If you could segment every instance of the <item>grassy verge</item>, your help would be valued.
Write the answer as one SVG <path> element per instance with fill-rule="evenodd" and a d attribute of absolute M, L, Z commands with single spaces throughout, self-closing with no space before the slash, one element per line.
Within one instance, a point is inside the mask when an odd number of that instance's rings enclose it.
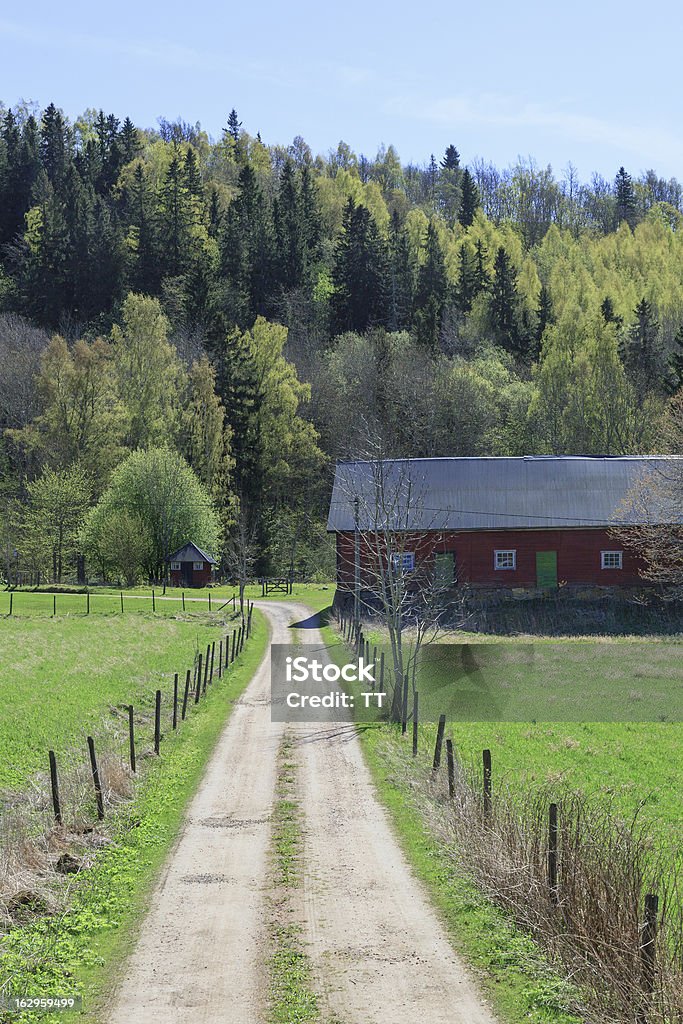
<path fill-rule="evenodd" d="M 367 725 L 359 729 L 362 748 L 380 800 L 388 811 L 396 834 L 415 875 L 424 883 L 447 929 L 456 950 L 476 971 L 480 985 L 500 1018 L 512 1024 L 578 1024 L 582 1020 L 570 1011 L 575 994 L 563 979 L 553 970 L 530 935 L 516 927 L 512 919 L 501 911 L 474 886 L 430 832 L 420 809 L 409 788 L 399 784 L 398 762 L 405 757 L 405 743 L 391 726 Z M 339 665 L 347 658 L 347 650 L 331 627 L 324 627 L 321 631 L 331 657 Z"/>
<path fill-rule="evenodd" d="M 106 587 L 92 589 L 88 598 L 86 593 L 72 593 L 55 587 L 55 592 L 36 592 L 30 589 L 14 591 L 12 595 L 6 591 L 0 592 L 0 617 L 8 617 L 11 605 L 13 618 L 39 617 L 51 617 L 56 607 L 57 616 L 96 616 L 104 615 L 122 617 L 121 600 L 123 595 L 123 617 L 136 613 L 153 611 L 158 616 L 177 615 L 185 611 L 200 610 L 205 611 L 232 610 L 234 600 L 239 609 L 239 594 L 237 588 L 230 586 L 189 589 L 173 588 L 155 589 L 153 599 L 151 587 L 147 586 L 122 590 Z M 272 593 L 264 599 L 291 602 L 302 601 L 316 612 L 331 604 L 334 594 L 334 584 L 302 584 L 294 583 L 292 594 Z M 257 601 L 262 599 L 262 587 L 254 584 L 245 589 L 245 600 Z"/>
<path fill-rule="evenodd" d="M 160 759 L 140 782 L 134 801 L 126 805 L 112 821 L 107 844 L 97 856 L 91 868 L 77 876 L 68 910 L 60 915 L 44 917 L 9 932 L 0 941 L 1 962 L 0 985 L 11 984 L 13 991 L 36 995 L 79 994 L 83 996 L 82 1018 L 92 1023 L 106 1018 L 107 1001 L 123 958 L 127 955 L 143 918 L 152 886 L 178 831 L 188 801 L 194 793 L 234 701 L 247 685 L 264 653 L 268 637 L 267 623 L 255 612 L 253 635 L 239 660 L 219 682 L 216 678 L 206 697 L 195 707 L 177 734 L 162 744 Z M 13 1022 L 42 1020 L 45 1015 L 27 1013 L 7 1018 Z"/>
<path fill-rule="evenodd" d="M 318 1003 L 311 987 L 311 970 L 310 963 L 301 935 L 301 925 L 296 921 L 293 906 L 293 894 L 300 885 L 303 838 L 301 829 L 302 813 L 296 797 L 295 765 L 291 757 L 291 740 L 285 736 L 279 755 L 275 802 L 273 814 L 272 855 L 272 887 L 269 899 L 270 918 L 269 929 L 273 952 L 268 961 L 270 988 L 270 1021 L 274 1024 L 302 1024 L 319 1021 Z"/>

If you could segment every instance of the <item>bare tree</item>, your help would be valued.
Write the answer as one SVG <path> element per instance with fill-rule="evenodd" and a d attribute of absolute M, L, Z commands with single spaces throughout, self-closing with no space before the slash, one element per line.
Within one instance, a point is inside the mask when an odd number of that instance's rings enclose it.
<path fill-rule="evenodd" d="M 233 528 L 228 540 L 225 559 L 230 575 L 237 580 L 239 588 L 240 616 L 244 619 L 244 597 L 245 589 L 252 577 L 255 563 L 258 554 L 256 525 L 241 495 Z"/>
<path fill-rule="evenodd" d="M 414 691 L 418 657 L 423 646 L 436 640 L 447 618 L 453 617 L 453 602 L 449 602 L 449 588 L 456 581 L 439 579 L 435 564 L 435 553 L 443 541 L 443 529 L 439 521 L 445 521 L 445 511 L 430 508 L 425 481 L 416 477 L 415 464 L 409 460 L 387 460 L 376 446 L 373 456 L 365 460 L 341 464 L 337 471 L 336 501 L 343 500 L 353 511 L 353 536 L 354 619 L 358 633 L 364 606 L 375 611 L 388 634 L 394 687 L 393 717 L 407 721 L 408 696 L 411 685 Z"/>

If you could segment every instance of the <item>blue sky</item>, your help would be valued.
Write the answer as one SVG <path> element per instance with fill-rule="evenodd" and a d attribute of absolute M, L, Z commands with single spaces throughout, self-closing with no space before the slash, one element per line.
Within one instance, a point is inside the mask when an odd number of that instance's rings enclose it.
<path fill-rule="evenodd" d="M 380 4 L 352 0 L 341 3 L 308 2 L 223 5 L 212 0 L 153 2 L 122 0 L 113 5 L 35 0 L 30 5 L 12 5 L 8 16 L 0 14 L 0 98 L 11 105 L 21 98 L 57 103 L 71 118 L 91 106 L 131 118 L 141 126 L 154 126 L 159 115 L 200 123 L 217 138 L 234 105 L 246 129 L 270 143 L 286 143 L 301 134 L 316 152 L 328 152 L 342 138 L 357 152 L 374 155 L 379 145 L 394 143 L 402 159 L 422 163 L 454 142 L 466 163 L 477 155 L 503 166 L 531 154 L 540 165 L 551 164 L 558 176 L 571 160 L 584 180 L 595 170 L 611 179 L 621 163 L 634 175 L 651 167 L 664 176 L 683 178 L 679 75 L 681 14 L 670 0 L 632 14 L 625 2 L 574 0 L 573 4 L 441 2 Z"/>

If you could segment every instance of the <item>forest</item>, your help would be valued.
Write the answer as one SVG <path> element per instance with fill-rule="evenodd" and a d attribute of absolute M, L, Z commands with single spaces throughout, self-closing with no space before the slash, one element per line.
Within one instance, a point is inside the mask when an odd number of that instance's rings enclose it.
<path fill-rule="evenodd" d="M 90 577 L 115 580 L 159 579 L 169 552 L 191 537 L 219 555 L 227 575 L 293 572 L 328 578 L 334 569 L 324 524 L 334 461 L 377 450 L 395 456 L 643 453 L 666 449 L 666 410 L 683 383 L 683 190 L 677 181 L 618 168 L 609 181 L 596 173 L 584 183 L 571 165 L 559 175 L 529 159 L 502 170 L 477 158 L 466 164 L 454 144 L 419 165 L 403 164 L 391 145 L 367 158 L 342 142 L 326 155 L 314 154 L 301 136 L 287 146 L 269 144 L 243 126 L 233 108 L 218 140 L 195 124 L 161 118 L 152 130 L 92 109 L 71 122 L 57 107 L 23 103 L 0 111 L 0 570 L 69 580 L 84 556 Z"/>

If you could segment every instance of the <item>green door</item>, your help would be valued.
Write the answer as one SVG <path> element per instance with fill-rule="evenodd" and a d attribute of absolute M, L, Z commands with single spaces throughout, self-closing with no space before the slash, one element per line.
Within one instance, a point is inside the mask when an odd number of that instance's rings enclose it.
<path fill-rule="evenodd" d="M 447 552 L 445 553 L 436 553 L 435 558 L 434 575 L 435 585 L 438 590 L 443 590 L 452 587 L 455 583 L 455 556 L 453 552 Z"/>
<path fill-rule="evenodd" d="M 536 562 L 537 586 L 543 588 L 557 588 L 557 552 L 553 551 L 536 552 Z"/>

